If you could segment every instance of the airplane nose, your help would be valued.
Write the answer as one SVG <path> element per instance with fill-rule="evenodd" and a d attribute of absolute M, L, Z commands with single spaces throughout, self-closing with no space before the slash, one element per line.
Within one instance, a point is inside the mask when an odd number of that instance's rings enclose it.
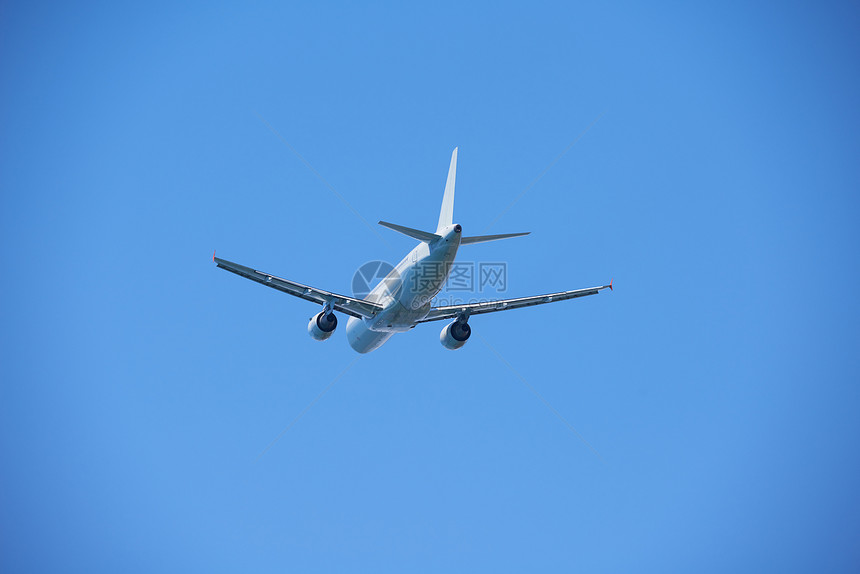
<path fill-rule="evenodd" d="M 454 228 L 455 233 L 460 233 L 462 230 L 462 228 L 460 224 L 456 224 Z"/>

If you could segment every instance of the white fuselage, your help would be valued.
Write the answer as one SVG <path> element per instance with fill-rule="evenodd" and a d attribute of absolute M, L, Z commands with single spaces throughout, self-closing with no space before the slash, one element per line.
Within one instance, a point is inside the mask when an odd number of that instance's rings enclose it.
<path fill-rule="evenodd" d="M 359 353 L 366 353 L 381 347 L 394 333 L 407 331 L 415 326 L 417 322 L 427 316 L 431 306 L 431 301 L 444 286 L 459 247 L 461 238 L 461 226 L 452 224 L 438 231 L 441 238 L 430 243 L 422 242 L 411 251 L 395 268 L 392 272 L 375 287 L 365 299 L 382 305 L 384 309 L 370 319 L 349 318 L 346 328 L 347 339 L 351 347 Z"/>

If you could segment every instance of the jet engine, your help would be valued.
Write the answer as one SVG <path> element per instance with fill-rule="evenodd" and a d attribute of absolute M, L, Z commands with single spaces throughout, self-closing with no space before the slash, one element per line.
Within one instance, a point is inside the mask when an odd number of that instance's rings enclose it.
<path fill-rule="evenodd" d="M 337 326 L 337 317 L 330 311 L 323 310 L 311 319 L 308 325 L 308 332 L 311 337 L 318 341 L 324 341 L 331 337 Z"/>
<path fill-rule="evenodd" d="M 461 348 L 469 338 L 471 334 L 471 329 L 467 322 L 458 319 L 445 327 L 440 334 L 440 342 L 446 349 L 453 350 Z"/>

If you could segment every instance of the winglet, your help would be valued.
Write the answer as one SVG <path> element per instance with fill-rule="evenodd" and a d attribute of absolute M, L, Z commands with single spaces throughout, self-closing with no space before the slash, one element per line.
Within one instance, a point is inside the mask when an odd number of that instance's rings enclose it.
<path fill-rule="evenodd" d="M 610 282 L 609 287 L 612 292 L 613 289 L 613 279 L 611 279 Z"/>
<path fill-rule="evenodd" d="M 217 250 L 213 250 L 213 255 L 212 259 L 214 263 L 215 260 L 215 255 Z"/>

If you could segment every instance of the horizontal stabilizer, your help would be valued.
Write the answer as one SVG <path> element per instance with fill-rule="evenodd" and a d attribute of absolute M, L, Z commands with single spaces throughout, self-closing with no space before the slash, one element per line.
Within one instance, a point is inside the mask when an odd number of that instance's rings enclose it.
<path fill-rule="evenodd" d="M 531 232 L 521 233 L 503 234 L 467 237 L 463 237 L 461 240 L 460 245 L 480 243 L 504 239 L 508 238 L 524 236 L 529 234 Z"/>
<path fill-rule="evenodd" d="M 441 238 L 441 236 L 436 234 L 415 229 L 387 222 L 383 221 L 379 221 L 378 223 L 383 226 L 408 236 L 423 242 L 431 242 Z"/>

